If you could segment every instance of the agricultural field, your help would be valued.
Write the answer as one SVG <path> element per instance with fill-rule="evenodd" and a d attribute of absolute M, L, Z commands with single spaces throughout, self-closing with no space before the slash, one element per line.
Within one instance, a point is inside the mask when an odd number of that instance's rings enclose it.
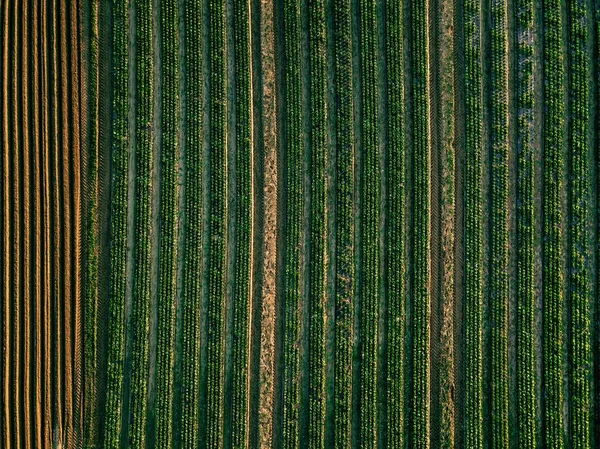
<path fill-rule="evenodd" d="M 307 449 L 459 449 L 592 449 L 600 446 L 600 3 L 588 0 L 0 0 L 0 208 L 0 449 Z"/>

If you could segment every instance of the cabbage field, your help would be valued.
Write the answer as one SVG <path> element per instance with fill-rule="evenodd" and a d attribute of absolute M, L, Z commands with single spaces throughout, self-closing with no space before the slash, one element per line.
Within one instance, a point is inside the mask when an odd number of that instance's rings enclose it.
<path fill-rule="evenodd" d="M 542 449 L 593 449 L 600 445 L 600 0 L 0 0 L 0 271 L 0 449 Z"/>

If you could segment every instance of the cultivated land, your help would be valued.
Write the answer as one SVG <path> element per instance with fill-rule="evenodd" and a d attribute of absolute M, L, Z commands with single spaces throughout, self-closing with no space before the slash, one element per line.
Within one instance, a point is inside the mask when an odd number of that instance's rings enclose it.
<path fill-rule="evenodd" d="M 593 448 L 600 444 L 600 409 L 599 252 L 599 6 L 591 0 L 119 0 L 6 0 L 0 4 L 0 208 L 0 449 L 69 448 L 147 449 L 230 448 Z"/>

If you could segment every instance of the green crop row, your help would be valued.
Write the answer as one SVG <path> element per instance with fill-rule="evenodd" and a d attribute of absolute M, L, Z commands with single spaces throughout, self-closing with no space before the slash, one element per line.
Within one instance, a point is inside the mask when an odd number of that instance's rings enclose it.
<path fill-rule="evenodd" d="M 226 39 L 226 0 L 210 0 L 209 5 L 210 86 L 209 115 L 210 119 L 209 182 L 209 253 L 208 257 L 207 354 L 206 446 L 208 449 L 221 447 L 223 440 L 223 404 L 225 335 L 226 251 L 227 218 L 227 68 L 225 43 Z"/>
<path fill-rule="evenodd" d="M 516 28 L 517 38 L 517 207 L 517 346 L 519 348 L 517 358 L 517 423 L 519 448 L 533 449 L 537 447 L 536 393 L 535 368 L 535 322 L 534 233 L 534 149 L 533 145 L 534 133 L 534 80 L 533 76 L 534 56 L 534 0 L 518 0 Z"/>
<path fill-rule="evenodd" d="M 185 92 L 183 114 L 185 132 L 184 137 L 184 221 L 183 244 L 182 319 L 181 355 L 179 364 L 181 372 L 181 416 L 179 426 L 181 437 L 179 448 L 195 447 L 199 440 L 199 405 L 200 327 L 200 313 L 202 286 L 203 210 L 203 116 L 202 97 L 203 93 L 202 60 L 202 0 L 187 0 L 184 4 L 183 14 L 184 34 L 184 58 L 183 63 Z"/>
<path fill-rule="evenodd" d="M 404 76 L 403 43 L 405 32 L 403 25 L 403 0 L 392 0 L 386 2 L 386 53 L 387 75 L 388 129 L 388 160 L 389 164 L 388 179 L 388 246 L 387 250 L 388 264 L 388 346 L 386 407 L 387 405 L 387 447 L 404 447 L 404 372 L 405 346 L 404 342 L 406 290 L 405 281 L 406 270 L 405 263 L 405 238 L 404 234 L 405 206 L 405 186 L 404 109 Z"/>
<path fill-rule="evenodd" d="M 129 27 L 128 2 L 125 0 L 115 1 L 113 9 L 113 71 L 114 75 L 113 94 L 112 181 L 111 189 L 110 258 L 108 341 L 106 397 L 103 444 L 106 449 L 120 449 L 121 420 L 125 334 L 124 312 L 125 304 L 126 276 L 128 168 L 129 154 L 128 107 L 128 74 L 129 70 L 128 49 Z"/>
<path fill-rule="evenodd" d="M 135 229 L 133 285 L 132 330 L 132 349 L 129 446 L 136 449 L 145 448 L 146 444 L 148 359 L 149 349 L 148 343 L 150 310 L 151 244 L 152 213 L 151 209 L 153 153 L 153 88 L 152 19 L 153 9 L 151 0 L 135 0 L 136 22 L 136 42 L 135 65 L 136 84 L 135 153 Z"/>
<path fill-rule="evenodd" d="M 324 448 L 325 418 L 325 340 L 326 268 L 325 261 L 327 245 L 326 240 L 326 169 L 328 145 L 327 134 L 327 111 L 326 106 L 327 88 L 326 65 L 326 37 L 325 0 L 314 0 L 309 3 L 310 104 L 311 129 L 310 140 L 310 203 L 309 226 L 310 234 L 308 271 L 309 281 L 308 293 L 310 310 L 309 355 L 309 428 L 308 443 L 311 448 Z"/>
<path fill-rule="evenodd" d="M 429 317 L 430 313 L 429 296 L 429 181 L 430 159 L 429 134 L 429 63 L 428 4 L 427 0 L 411 0 L 411 33 L 413 112 L 413 156 L 412 167 L 413 181 L 412 274 L 413 281 L 412 290 L 412 413 L 410 429 L 413 448 L 428 448 L 430 443 L 429 439 L 430 427 L 429 397 Z"/>
<path fill-rule="evenodd" d="M 491 240 L 490 275 L 491 279 L 489 293 L 490 321 L 489 325 L 491 344 L 491 395 L 490 399 L 491 417 L 491 440 L 493 448 L 504 448 L 508 446 L 508 289 L 508 84 L 507 5 L 506 0 L 491 0 L 491 9 L 491 124 Z"/>
<path fill-rule="evenodd" d="M 359 441 L 362 448 L 378 448 L 377 419 L 377 365 L 378 343 L 379 265 L 380 178 L 378 141 L 377 54 L 377 2 L 373 0 L 360 1 L 360 65 L 362 84 L 362 159 L 363 163 L 361 181 L 362 198 L 361 237 L 363 251 L 360 263 L 361 294 L 360 321 L 361 336 L 360 343 L 360 383 L 359 387 L 360 409 Z"/>
<path fill-rule="evenodd" d="M 351 0 L 333 0 L 334 44 L 334 90 L 335 94 L 336 188 L 336 204 L 335 215 L 336 219 L 335 306 L 334 412 L 334 439 L 336 449 L 350 449 L 352 441 L 352 396 L 353 382 L 352 378 L 353 366 L 355 269 L 354 264 L 354 244 L 355 236 L 354 217 L 354 173 L 353 83 L 351 22 Z"/>
<path fill-rule="evenodd" d="M 464 200 L 465 218 L 465 334 L 465 376 L 467 380 L 465 386 L 465 433 L 464 446 L 474 449 L 483 449 L 483 299 L 482 284 L 483 278 L 482 183 L 482 79 L 480 31 L 481 23 L 480 3 L 476 0 L 465 0 L 463 13 L 464 25 L 465 79 L 465 196 Z"/>
<path fill-rule="evenodd" d="M 252 255 L 252 213 L 253 201 L 252 172 L 253 167 L 252 124 L 252 97 L 250 23 L 250 2 L 246 0 L 234 0 L 234 28 L 236 95 L 236 168 L 237 175 L 236 186 L 237 207 L 236 212 L 237 233 L 236 241 L 233 318 L 233 364 L 231 428 L 232 436 L 232 448 L 245 449 L 248 443 L 248 407 L 250 324 L 252 277 L 251 269 Z"/>
<path fill-rule="evenodd" d="M 545 399 L 543 423 L 546 446 L 560 449 L 564 448 L 563 411 L 563 368 L 562 364 L 563 332 L 564 283 L 562 266 L 564 254 L 563 243 L 561 197 L 563 189 L 564 158 L 563 151 L 564 98 L 563 93 L 564 76 L 562 39 L 563 21 L 561 12 L 562 0 L 548 0 L 544 5 L 543 15 L 544 63 L 544 160 L 543 263 L 544 326 L 543 331 L 544 359 L 543 394 Z"/>
<path fill-rule="evenodd" d="M 571 440 L 573 449 L 589 448 L 591 443 L 591 372 L 593 361 L 591 337 L 591 312 L 592 306 L 590 260 L 591 253 L 589 227 L 592 206 L 590 202 L 591 195 L 590 138 L 590 103 L 591 99 L 588 83 L 592 68 L 592 62 L 587 52 L 589 35 L 587 26 L 592 16 L 588 1 L 582 0 L 568 1 L 569 13 L 569 35 L 570 101 L 571 122 L 569 141 L 570 169 L 569 234 L 569 285 L 571 320 L 570 362 Z"/>
<path fill-rule="evenodd" d="M 301 34 L 300 3 L 294 0 L 284 0 L 283 25 L 285 32 L 283 46 L 286 63 L 284 68 L 285 106 L 285 118 L 286 136 L 283 162 L 285 169 L 285 211 L 283 217 L 285 235 L 283 244 L 284 258 L 284 279 L 283 302 L 284 306 L 283 388 L 283 416 L 282 445 L 284 449 L 299 448 L 300 363 L 299 352 L 300 333 L 301 281 L 300 277 L 303 215 L 305 194 L 303 186 L 303 164 L 302 109 L 301 76 L 300 72 L 301 54 Z"/>
<path fill-rule="evenodd" d="M 167 449 L 172 447 L 173 401 L 174 379 L 175 308 L 176 300 L 178 205 L 177 170 L 179 155 L 178 139 L 179 109 L 179 73 L 178 0 L 163 0 L 160 5 L 162 74 L 162 116 L 161 172 L 159 253 L 158 306 L 158 326 L 156 382 L 156 447 Z"/>
<path fill-rule="evenodd" d="M 99 39 L 98 30 L 98 1 L 88 1 L 89 41 L 88 48 L 89 56 L 87 97 L 89 101 L 87 115 L 93 119 L 88 120 L 87 161 L 86 175 L 88 181 L 85 214 L 86 225 L 85 246 L 86 250 L 85 271 L 85 304 L 84 314 L 85 318 L 84 333 L 85 348 L 84 357 L 85 387 L 84 392 L 85 400 L 84 447 L 91 448 L 98 446 L 100 442 L 98 438 L 98 417 L 99 419 L 97 381 L 99 375 L 97 362 L 98 358 L 98 302 L 99 232 L 97 215 L 98 209 L 98 122 L 94 119 L 98 112 Z"/>

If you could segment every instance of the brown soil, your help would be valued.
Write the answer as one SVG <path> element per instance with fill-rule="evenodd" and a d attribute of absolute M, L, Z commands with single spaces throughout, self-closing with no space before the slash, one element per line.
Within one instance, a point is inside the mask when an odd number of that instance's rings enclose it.
<path fill-rule="evenodd" d="M 70 45 L 67 40 L 68 29 L 66 0 L 61 0 L 59 34 L 60 32 L 60 101 L 62 110 L 61 118 L 61 136 L 62 140 L 57 152 L 59 159 L 59 166 L 62 171 L 62 179 L 63 221 L 61 228 L 63 239 L 63 243 L 61 247 L 63 251 L 63 264 L 61 268 L 64 281 L 62 301 L 63 324 L 61 331 L 64 337 L 64 397 L 64 423 L 62 440 L 65 446 L 69 448 L 72 437 L 73 401 L 72 390 L 73 356 L 72 349 L 73 341 L 71 321 L 72 317 L 72 298 L 73 293 L 72 264 L 73 245 L 72 232 L 72 206 L 70 202 L 71 195 L 70 148 L 74 143 L 70 131 L 70 110 L 69 106 L 70 90 L 68 49 Z"/>
<path fill-rule="evenodd" d="M 79 39 L 80 35 L 80 28 L 78 20 L 78 15 L 81 8 L 79 0 L 70 3 L 69 11 L 70 19 L 70 31 L 71 41 L 68 67 L 72 67 L 70 82 L 70 101 L 71 110 L 69 118 L 72 124 L 72 138 L 70 166 L 72 191 L 70 201 L 72 209 L 72 233 L 73 239 L 71 272 L 72 272 L 73 293 L 71 301 L 71 308 L 72 347 L 71 351 L 72 361 L 73 433 L 71 444 L 75 445 L 80 441 L 82 433 L 83 412 L 82 401 L 82 320 L 81 257 L 81 134 L 80 119 L 81 115 L 80 104 L 80 92 L 82 87 L 80 77 L 80 64 L 81 52 Z"/>
<path fill-rule="evenodd" d="M 20 24 L 18 16 L 18 7 L 16 3 L 12 13 L 11 31 L 13 32 L 11 66 L 11 82 L 9 96 L 9 117 L 12 116 L 9 147 L 12 148 L 12 205 L 12 219 L 13 225 L 12 246 L 11 250 L 14 257 L 12 267 L 12 296 L 11 301 L 12 317 L 12 333 L 11 337 L 13 358 L 11 363 L 12 371 L 12 401 L 13 407 L 11 420 L 15 446 L 23 447 L 21 424 L 22 425 L 23 406 L 20 392 L 21 378 L 21 326 L 22 279 L 20 270 L 21 266 L 21 238 L 22 234 L 21 225 L 21 208 L 22 200 L 21 193 L 22 189 L 20 176 L 21 146 L 22 142 L 19 138 L 19 90 L 21 78 L 18 55 L 22 49 L 17 45 L 20 40 L 19 32 Z"/>
<path fill-rule="evenodd" d="M 0 430 L 5 437 L 6 446 L 11 448 L 11 419 L 10 374 L 11 359 L 10 348 L 10 270 L 12 253 L 10 247 L 10 201 L 11 195 L 9 190 L 10 180 L 10 172 L 9 127 L 8 114 L 2 114 L 1 131 L 2 135 L 3 161 L 2 165 L 3 187 L 2 196 L 3 194 L 2 247 L 2 296 L 3 300 L 2 309 L 2 345 L 3 349 L 2 378 L 2 402 Z M 2 64 L 2 109 L 8 112 L 8 88 L 9 70 L 8 63 L 9 41 L 8 2 L 4 2 L 3 15 Z"/>
<path fill-rule="evenodd" d="M 259 424 L 259 446 L 266 449 L 271 446 L 273 434 L 274 367 L 275 349 L 276 285 L 278 210 L 278 167 L 276 121 L 274 23 L 274 14 L 272 2 L 264 0 L 261 3 L 261 44 L 263 93 L 264 185 L 264 224 L 262 297 L 259 381 L 260 386 L 258 414 Z"/>
<path fill-rule="evenodd" d="M 454 65 L 454 2 L 443 0 L 441 2 L 438 44 L 439 58 L 439 85 L 440 109 L 438 117 L 439 148 L 441 183 L 439 190 L 441 203 L 440 244 L 441 255 L 440 260 L 440 312 L 439 335 L 440 341 L 439 402 L 440 406 L 439 417 L 439 444 L 445 447 L 454 447 L 455 417 L 455 404 L 454 341 L 455 277 L 455 234 L 456 229 L 455 216 L 456 203 L 455 184 L 455 130 L 453 118 L 455 114 L 454 91 L 455 74 Z"/>
<path fill-rule="evenodd" d="M 22 158 L 21 172 L 22 176 L 22 195 L 21 199 L 23 228 L 22 233 L 22 263 L 21 270 L 23 295 L 21 307 L 22 327 L 22 372 L 23 382 L 20 393 L 23 404 L 22 418 L 23 448 L 31 449 L 31 360 L 31 306 L 32 300 L 31 293 L 31 268 L 32 264 L 31 257 L 31 181 L 30 177 L 31 161 L 29 101 L 29 78 L 30 73 L 29 58 L 29 32 L 28 21 L 29 6 L 26 1 L 21 14 L 21 34 L 20 38 L 22 47 L 21 74 L 21 90 L 19 96 L 19 114 L 21 118 Z"/>

